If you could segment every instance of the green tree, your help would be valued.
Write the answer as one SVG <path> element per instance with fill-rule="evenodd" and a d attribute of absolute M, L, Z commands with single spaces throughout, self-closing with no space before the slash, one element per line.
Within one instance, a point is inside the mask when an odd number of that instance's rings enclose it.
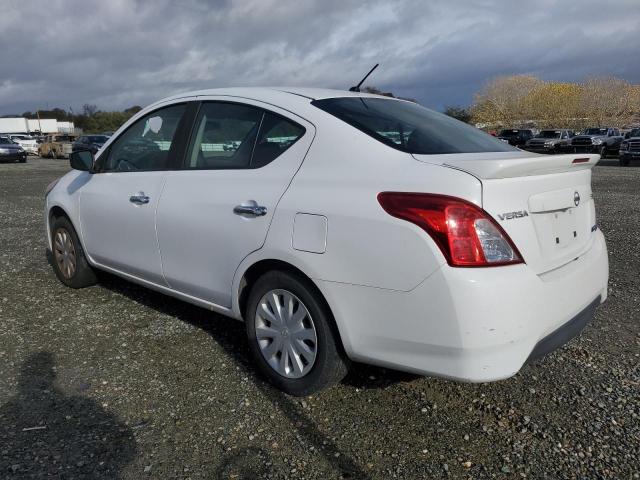
<path fill-rule="evenodd" d="M 458 106 L 446 106 L 443 112 L 444 114 L 466 123 L 470 123 L 472 116 L 469 108 L 462 107 Z"/>

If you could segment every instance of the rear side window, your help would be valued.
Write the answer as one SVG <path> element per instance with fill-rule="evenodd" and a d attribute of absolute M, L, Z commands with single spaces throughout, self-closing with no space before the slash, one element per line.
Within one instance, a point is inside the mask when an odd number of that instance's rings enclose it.
<path fill-rule="evenodd" d="M 269 112 L 265 112 L 261 127 L 259 136 L 255 147 L 251 164 L 252 168 L 259 168 L 268 164 L 278 157 L 299 139 L 305 132 L 304 128 L 284 118 Z"/>
<path fill-rule="evenodd" d="M 248 167 L 262 117 L 262 111 L 251 106 L 228 103 L 217 103 L 213 102 L 202 104 L 196 122 L 196 127 L 193 133 L 194 138 L 189 150 L 187 168 L 194 169 L 235 169 Z"/>
<path fill-rule="evenodd" d="M 270 163 L 278 157 L 305 133 L 304 128 L 280 116 L 253 106 L 233 103 L 207 102 L 202 105 L 197 118 L 187 158 L 187 169 L 235 169 L 260 168 Z"/>
<path fill-rule="evenodd" d="M 442 154 L 515 151 L 515 148 L 471 126 L 447 116 L 425 108 L 411 102 L 377 98 L 355 97 L 345 97 L 317 100 L 311 103 L 317 107 L 333 115 L 390 147 L 412 154 Z"/>

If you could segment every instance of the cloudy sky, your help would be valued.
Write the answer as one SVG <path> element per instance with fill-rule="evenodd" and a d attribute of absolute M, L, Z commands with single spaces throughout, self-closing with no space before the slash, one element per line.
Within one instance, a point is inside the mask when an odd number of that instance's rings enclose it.
<path fill-rule="evenodd" d="M 640 83 L 640 0 L 458 0 L 386 0 L 376 1 L 326 0 L 185 0 L 179 1 L 161 0 L 1 0 L 0 17 L 0 115 L 57 107 L 79 109 L 87 102 L 106 110 L 142 105 L 177 92 L 210 87 L 257 85 L 286 85 L 346 88 L 358 81 L 374 63 L 382 64 L 367 83 L 438 109 L 446 105 L 466 105 L 486 80 L 500 74 L 530 73 L 548 80 L 576 81 L 590 75 L 615 75 L 635 83 Z"/>

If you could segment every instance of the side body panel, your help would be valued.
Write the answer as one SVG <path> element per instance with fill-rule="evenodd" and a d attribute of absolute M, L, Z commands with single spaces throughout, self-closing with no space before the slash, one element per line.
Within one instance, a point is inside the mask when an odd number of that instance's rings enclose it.
<path fill-rule="evenodd" d="M 274 107 L 244 99 L 243 103 L 265 108 L 285 116 L 304 126 L 306 130 L 304 135 L 272 162 L 263 167 L 255 169 L 209 170 L 186 170 L 169 172 L 157 215 L 157 232 L 162 258 L 164 276 L 171 288 L 225 307 L 231 307 L 233 277 L 238 266 L 245 257 L 262 246 L 280 199 L 300 166 L 314 138 L 315 128 L 311 123 Z M 267 209 L 266 215 L 257 217 L 240 216 L 234 213 L 234 207 L 253 201 Z M 201 100 L 229 100 L 229 97 L 208 97 Z"/>

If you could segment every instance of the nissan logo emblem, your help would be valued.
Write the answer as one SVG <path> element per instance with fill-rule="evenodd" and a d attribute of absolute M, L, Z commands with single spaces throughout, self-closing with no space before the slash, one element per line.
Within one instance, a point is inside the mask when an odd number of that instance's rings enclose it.
<path fill-rule="evenodd" d="M 579 205 L 580 201 L 580 196 L 578 192 L 574 192 L 574 203 L 576 207 Z"/>

